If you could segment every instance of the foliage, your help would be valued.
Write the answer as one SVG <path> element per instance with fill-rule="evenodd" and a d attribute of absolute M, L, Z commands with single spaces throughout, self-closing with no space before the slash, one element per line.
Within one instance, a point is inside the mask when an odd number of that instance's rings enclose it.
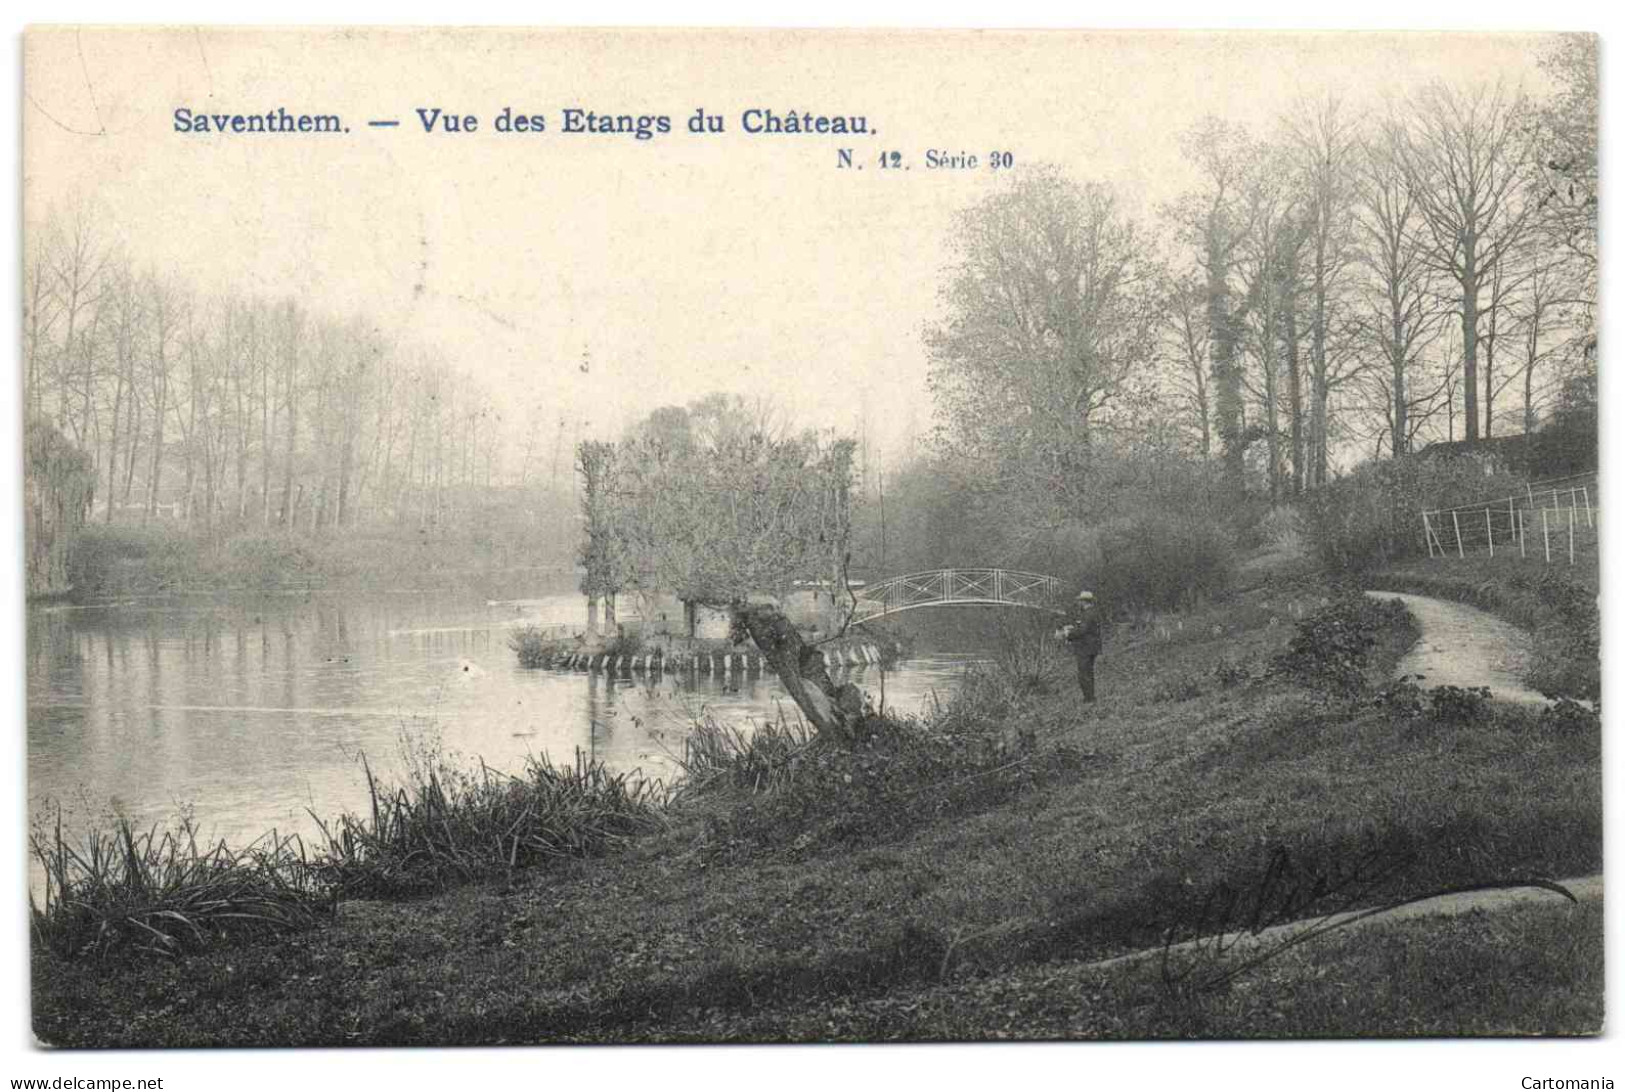
<path fill-rule="evenodd" d="M 950 243 L 952 255 L 943 292 L 947 318 L 927 332 L 931 387 L 943 425 L 944 446 L 984 466 L 1017 520 L 1053 524 L 1082 515 L 1095 487 L 1093 460 L 1101 435 L 1147 374 L 1154 350 L 1156 310 L 1151 289 L 1151 248 L 1108 186 L 1097 183 L 1077 184 L 1051 170 L 1028 174 L 960 214 Z"/>
<path fill-rule="evenodd" d="M 644 646 L 642 636 L 637 633 L 625 633 L 616 635 L 610 639 L 605 647 L 605 651 L 608 655 L 616 657 L 636 656 L 642 651 Z"/>
<path fill-rule="evenodd" d="M 213 582 L 235 587 L 273 588 L 299 584 L 324 574 L 317 552 L 307 540 L 289 531 L 268 530 L 251 532 L 232 538 L 211 560 Z"/>
<path fill-rule="evenodd" d="M 1422 676 L 1404 675 L 1380 689 L 1373 698 L 1373 705 L 1400 719 L 1413 719 L 1423 715 L 1426 693 L 1419 684 Z"/>
<path fill-rule="evenodd" d="M 619 500 L 622 491 L 621 466 L 615 444 L 598 441 L 583 441 L 578 448 L 576 469 L 581 478 L 581 507 L 585 533 L 578 558 L 582 567 L 580 590 L 591 599 L 614 596 L 636 578 L 636 571 L 628 547 L 629 529 L 620 523 L 626 514 Z"/>
<path fill-rule="evenodd" d="M 1271 552 L 1287 557 L 1299 557 L 1306 551 L 1309 529 L 1302 510 L 1295 505 L 1276 505 L 1269 508 L 1251 529 L 1251 536 L 1256 543 Z"/>
<path fill-rule="evenodd" d="M 1226 658 L 1213 669 L 1213 677 L 1222 689 L 1231 689 L 1251 684 L 1258 680 L 1251 664 L 1245 661 L 1234 661 Z"/>
<path fill-rule="evenodd" d="M 1275 657 L 1271 666 L 1277 674 L 1304 685 L 1325 688 L 1340 695 L 1353 695 L 1365 686 L 1374 651 L 1383 632 L 1394 627 L 1410 628 L 1414 625 L 1401 601 L 1383 600 L 1350 593 L 1300 621 L 1286 649 Z"/>
<path fill-rule="evenodd" d="M 169 528 L 153 526 L 92 524 L 86 527 L 75 543 L 69 564 L 76 597 L 85 598 L 116 593 L 129 588 L 129 572 L 138 572 L 142 590 L 168 589 L 184 584 L 200 567 L 204 545 Z"/>
<path fill-rule="evenodd" d="M 1212 522 L 1163 513 L 1147 513 L 1124 523 L 1110 524 L 1101 531 L 1098 559 L 1092 566 L 1088 585 L 1111 612 L 1186 607 L 1202 599 L 1221 596 L 1232 586 L 1237 570 L 1235 551 L 1228 530 Z"/>
<path fill-rule="evenodd" d="M 614 468 L 589 480 L 587 560 L 602 556 L 604 569 L 624 581 L 675 593 L 685 601 L 724 605 L 741 602 L 754 593 L 786 594 L 798 580 L 839 579 L 845 568 L 851 526 L 853 441 L 810 433 L 782 436 L 764 411 L 753 416 L 741 405 L 714 397 L 695 404 L 682 419 L 672 410 L 662 411 L 616 445 L 582 445 L 582 463 Z M 608 577 L 596 578 L 590 570 L 588 579 L 608 587 Z"/>
<path fill-rule="evenodd" d="M 30 852 L 44 876 L 43 904 L 31 905 L 34 936 L 63 959 L 123 951 L 172 957 L 219 939 L 282 932 L 313 925 L 333 907 L 299 839 L 271 834 L 238 851 L 222 842 L 200 844 L 195 823 L 186 815 L 176 828 L 139 831 L 127 817 L 117 817 L 110 832 L 92 831 L 75 845 L 64 837 L 60 807 L 51 828 L 37 822 L 30 833 Z"/>
<path fill-rule="evenodd" d="M 1530 660 L 1525 677 L 1531 686 L 1550 697 L 1572 697 L 1598 704 L 1601 699 L 1600 656 L 1601 616 L 1596 597 L 1589 589 L 1566 579 L 1561 572 L 1548 568 L 1528 584 L 1528 590 L 1540 606 L 1543 615 L 1534 630 Z"/>
<path fill-rule="evenodd" d="M 1428 693 L 1428 715 L 1439 723 L 1458 727 L 1469 726 L 1482 722 L 1489 712 L 1490 692 L 1488 687 L 1461 687 L 1446 685 L 1431 689 Z"/>
<path fill-rule="evenodd" d="M 728 783 L 753 789 L 750 795 L 736 798 L 728 809 L 707 813 L 707 844 L 712 855 L 724 858 L 747 857 L 764 852 L 785 853 L 798 857 L 838 847 L 870 846 L 892 842 L 932 820 L 994 806 L 1045 778 L 1075 766 L 1075 758 L 1066 750 L 1039 751 L 1031 734 L 1002 732 L 1001 727 L 951 713 L 931 723 L 911 718 L 872 716 L 866 740 L 854 747 L 833 746 L 827 739 L 783 752 L 769 777 L 750 770 L 758 755 L 744 750 L 732 765 Z M 788 741 L 782 734 L 773 745 L 781 750 Z"/>
<path fill-rule="evenodd" d="M 1010 612 L 1001 616 L 998 621 L 997 637 L 990 675 L 1006 693 L 1008 704 L 1013 708 L 1025 697 L 1051 694 L 1065 686 L 1065 677 L 1072 666 L 1070 657 L 1065 654 L 1063 643 L 1054 638 L 1052 616 Z"/>
<path fill-rule="evenodd" d="M 1410 457 L 1364 463 L 1349 475 L 1308 494 L 1303 504 L 1316 557 L 1329 572 L 1361 573 L 1427 551 L 1421 512 L 1479 501 L 1503 503 L 1523 490 L 1522 480 L 1504 473 L 1487 473 L 1481 464 L 1470 457 Z M 1453 543 L 1451 526 L 1434 529 L 1448 543 Z"/>
<path fill-rule="evenodd" d="M 1559 698 L 1541 712 L 1540 725 L 1546 731 L 1567 735 L 1599 736 L 1601 728 L 1601 717 L 1591 709 L 1571 699 Z"/>
<path fill-rule="evenodd" d="M 25 427 L 23 499 L 26 533 L 26 593 L 30 595 L 65 593 L 74 582 L 71 560 L 75 537 L 83 528 L 95 489 L 91 458 L 43 418 L 30 417 Z"/>
<path fill-rule="evenodd" d="M 553 643 L 536 624 L 529 624 L 515 629 L 508 637 L 508 647 L 516 653 L 519 665 L 524 668 L 532 669 L 544 666 Z"/>
<path fill-rule="evenodd" d="M 1599 464 L 1599 426 L 1596 371 L 1594 366 L 1566 380 L 1558 392 L 1556 406 L 1538 430 L 1527 439 L 1526 472 L 1530 478 L 1548 478 L 1582 474 L 1595 470 Z"/>

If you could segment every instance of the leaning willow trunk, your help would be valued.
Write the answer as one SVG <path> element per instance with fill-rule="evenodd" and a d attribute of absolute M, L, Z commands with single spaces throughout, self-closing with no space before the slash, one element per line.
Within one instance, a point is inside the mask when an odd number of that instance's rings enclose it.
<path fill-rule="evenodd" d="M 864 701 L 859 689 L 850 683 L 837 685 L 830 676 L 821 652 L 804 641 L 795 626 L 776 605 L 750 603 L 732 606 L 731 638 L 737 643 L 750 636 L 775 671 L 790 696 L 821 735 L 843 744 L 852 744 L 862 738 L 865 728 Z"/>

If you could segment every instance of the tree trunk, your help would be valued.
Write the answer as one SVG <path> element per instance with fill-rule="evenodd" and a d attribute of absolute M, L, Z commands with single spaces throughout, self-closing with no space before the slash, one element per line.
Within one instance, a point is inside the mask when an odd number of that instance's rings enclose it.
<path fill-rule="evenodd" d="M 108 445 L 108 477 L 105 522 L 110 524 L 113 520 L 117 492 L 117 478 L 119 466 L 119 444 L 121 424 L 121 416 L 124 410 L 125 376 L 121 359 L 112 414 L 112 430 Z"/>
<path fill-rule="evenodd" d="M 1303 397 L 1300 366 L 1300 350 L 1295 293 L 1288 292 L 1284 301 L 1285 312 L 1284 316 L 1285 360 L 1288 395 L 1290 446 L 1292 473 L 1291 490 L 1294 496 L 1303 494 L 1305 484 L 1305 472 L 1303 422 Z"/>
<path fill-rule="evenodd" d="M 159 352 L 160 377 L 157 391 L 153 431 L 153 445 L 148 486 L 148 497 L 145 515 L 148 519 L 156 513 L 160 488 L 167 407 L 167 369 L 161 346 Z"/>
<path fill-rule="evenodd" d="M 1477 300 L 1477 277 L 1469 266 L 1469 273 L 1462 280 L 1462 303 L 1461 322 L 1463 334 L 1463 352 L 1464 438 L 1469 441 L 1476 440 L 1479 435 L 1477 390 L 1478 309 Z"/>
<path fill-rule="evenodd" d="M 1214 386 L 1214 407 L 1217 430 L 1220 438 L 1225 481 L 1234 490 L 1240 493 L 1245 483 L 1244 442 L 1242 416 L 1241 376 L 1236 361 L 1236 332 L 1230 307 L 1229 292 L 1215 228 L 1210 228 L 1209 252 L 1207 256 L 1207 306 L 1211 368 Z"/>
<path fill-rule="evenodd" d="M 773 668 L 784 688 L 821 736 L 846 746 L 859 742 L 866 734 L 863 696 L 858 688 L 850 683 L 837 685 L 831 678 L 820 650 L 806 644 L 796 628 L 777 606 L 770 604 L 745 604 L 732 606 L 732 637 L 737 645 L 748 635 Z"/>
<path fill-rule="evenodd" d="M 137 395 L 130 399 L 131 413 L 128 453 L 125 462 L 125 479 L 122 492 L 122 503 L 128 507 L 133 489 L 133 477 L 138 457 L 141 432 L 141 400 Z"/>

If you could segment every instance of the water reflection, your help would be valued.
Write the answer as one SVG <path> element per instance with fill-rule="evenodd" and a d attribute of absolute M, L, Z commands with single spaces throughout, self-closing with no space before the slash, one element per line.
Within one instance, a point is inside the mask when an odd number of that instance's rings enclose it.
<path fill-rule="evenodd" d="M 143 823 L 164 820 L 189 803 L 210 832 L 239 841 L 271 829 L 314 832 L 307 807 L 325 815 L 365 805 L 359 754 L 388 776 L 404 768 L 403 747 L 431 746 L 502 769 L 517 770 L 532 753 L 570 762 L 578 749 L 617 768 L 670 778 L 689 725 L 702 712 L 739 722 L 777 716 L 787 701 L 775 680 L 748 673 L 692 678 L 527 671 L 518 667 L 506 641 L 516 622 L 580 623 L 583 601 L 571 593 L 514 603 L 446 594 L 417 593 L 170 600 L 92 609 L 31 610 L 27 651 L 29 799 L 84 800 L 92 812 L 114 808 Z M 966 658 L 940 654 L 908 662 L 884 677 L 887 703 L 911 712 L 950 690 Z M 879 671 L 857 671 L 854 681 L 879 693 Z"/>

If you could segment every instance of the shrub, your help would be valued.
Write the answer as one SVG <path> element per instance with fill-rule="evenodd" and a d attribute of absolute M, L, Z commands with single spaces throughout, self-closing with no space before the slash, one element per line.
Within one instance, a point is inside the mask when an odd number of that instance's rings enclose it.
<path fill-rule="evenodd" d="M 309 544 L 293 533 L 285 530 L 268 530 L 248 533 L 230 539 L 210 557 L 213 578 L 226 585 L 268 589 L 309 581 L 319 573 L 321 567 Z"/>
<path fill-rule="evenodd" d="M 817 737 L 781 759 L 775 776 L 751 780 L 748 794 L 706 817 L 711 853 L 736 857 L 768 850 L 798 855 L 830 846 L 870 845 L 893 840 L 938 817 L 996 806 L 1043 778 L 1077 770 L 1080 761 L 1075 751 L 1038 750 L 1034 731 L 1009 730 L 1005 723 L 975 722 L 952 706 L 931 720 L 872 715 L 864 743 L 846 748 Z"/>
<path fill-rule="evenodd" d="M 1417 684 L 1421 676 L 1405 675 L 1378 691 L 1372 703 L 1393 715 L 1409 719 L 1419 718 L 1423 714 L 1425 691 Z"/>
<path fill-rule="evenodd" d="M 36 825 L 30 834 L 30 852 L 44 873 L 43 906 L 30 899 L 34 937 L 63 958 L 125 950 L 169 957 L 223 938 L 280 932 L 307 927 L 333 908 L 298 838 L 270 835 L 241 850 L 230 850 L 224 842 L 200 845 L 194 823 L 186 816 L 176 828 L 137 831 L 129 819 L 118 817 L 111 832 L 93 831 L 75 845 L 64 837 L 59 808 L 53 830 Z"/>
<path fill-rule="evenodd" d="M 606 653 L 617 657 L 637 655 L 643 650 L 643 639 L 638 633 L 622 633 L 611 639 L 605 649 Z"/>
<path fill-rule="evenodd" d="M 1308 529 L 1303 513 L 1299 508 L 1289 505 L 1278 505 L 1269 509 L 1252 529 L 1250 537 L 1254 540 L 1254 544 L 1277 554 L 1289 557 L 1300 557 L 1305 553 Z"/>
<path fill-rule="evenodd" d="M 85 598 L 127 591 L 156 591 L 182 584 L 195 577 L 201 554 L 200 544 L 172 525 L 89 524 L 74 539 L 68 559 L 68 569 L 75 597 Z"/>
<path fill-rule="evenodd" d="M 1482 722 L 1488 716 L 1490 707 L 1490 690 L 1486 687 L 1472 687 L 1464 688 L 1448 685 L 1435 688 L 1428 693 L 1428 711 L 1431 718 L 1439 723 L 1455 726 L 1466 726 Z"/>
<path fill-rule="evenodd" d="M 1028 696 L 1054 693 L 1063 678 L 1070 659 L 1064 654 L 1061 642 L 1054 636 L 1051 618 L 1043 617 L 1035 622 L 1029 617 L 1016 622 L 1006 622 L 1000 626 L 997 650 L 992 660 L 992 675 L 1007 691 L 1012 705 Z"/>
<path fill-rule="evenodd" d="M 1157 512 L 1103 530 L 1099 542 L 1099 559 L 1094 566 L 1089 585 L 1112 611 L 1166 609 L 1189 606 L 1206 597 L 1220 596 L 1232 586 L 1237 567 L 1234 545 L 1228 531 L 1211 522 L 1185 519 Z"/>
<path fill-rule="evenodd" d="M 1274 671 L 1300 684 L 1326 688 L 1345 695 L 1356 693 L 1365 686 L 1366 673 L 1381 634 L 1391 627 L 1412 625 L 1404 605 L 1396 600 L 1382 601 L 1358 594 L 1343 597 L 1300 621 L 1287 648 L 1275 657 L 1272 664 Z"/>
<path fill-rule="evenodd" d="M 1524 489 L 1521 479 L 1505 473 L 1486 473 L 1481 463 L 1471 458 L 1425 458 L 1413 456 L 1365 463 L 1348 476 L 1307 494 L 1303 509 L 1315 555 L 1326 569 L 1342 572 L 1361 572 L 1379 568 L 1399 559 L 1427 552 L 1421 518 L 1422 511 L 1512 496 Z"/>
<path fill-rule="evenodd" d="M 515 652 L 520 666 L 531 669 L 543 667 L 547 661 L 552 643 L 545 637 L 542 629 L 534 624 L 528 624 L 511 632 L 508 639 L 508 647 Z"/>
<path fill-rule="evenodd" d="M 1601 718 L 1596 712 L 1577 702 L 1566 698 L 1560 698 L 1541 711 L 1540 724 L 1543 730 L 1562 735 L 1596 734 L 1601 730 Z"/>
<path fill-rule="evenodd" d="M 1595 594 L 1589 588 L 1570 580 L 1556 569 L 1544 569 L 1536 579 L 1521 581 L 1519 589 L 1532 595 L 1541 608 L 1534 626 L 1530 662 L 1526 671 L 1526 680 L 1533 688 L 1550 697 L 1569 697 L 1597 703 L 1601 697 L 1600 660 L 1600 615 Z"/>

